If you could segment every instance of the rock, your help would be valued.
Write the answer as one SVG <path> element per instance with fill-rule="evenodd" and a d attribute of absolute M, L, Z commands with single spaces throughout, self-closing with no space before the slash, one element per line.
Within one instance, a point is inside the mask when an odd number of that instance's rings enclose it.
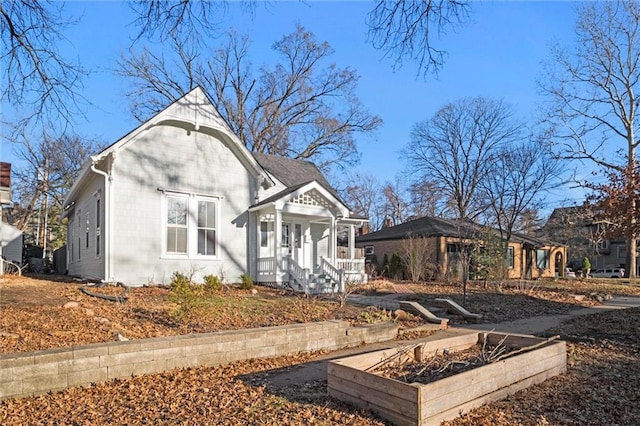
<path fill-rule="evenodd" d="M 573 298 L 577 301 L 584 301 L 586 298 L 586 296 L 584 295 L 573 295 Z"/>
<path fill-rule="evenodd" d="M 17 338 L 21 337 L 17 334 L 8 332 L 0 332 L 0 337 L 11 338 Z"/>
<path fill-rule="evenodd" d="M 258 292 L 258 290 L 256 289 L 252 289 L 251 292 L 251 294 L 256 295 Z"/>
<path fill-rule="evenodd" d="M 95 316 L 95 312 L 93 310 L 88 308 L 84 308 L 84 314 L 86 314 L 88 316 Z"/>
<path fill-rule="evenodd" d="M 395 318 L 401 321 L 409 320 L 410 318 L 408 313 L 403 310 L 399 309 L 398 309 L 393 312 Z"/>
<path fill-rule="evenodd" d="M 115 338 L 119 341 L 128 341 L 129 339 L 121 334 L 120 332 L 116 332 L 115 334 Z"/>
<path fill-rule="evenodd" d="M 78 302 L 74 301 L 69 301 L 63 305 L 63 308 L 68 309 L 74 308 L 78 308 L 80 305 Z"/>
<path fill-rule="evenodd" d="M 94 317 L 95 320 L 105 325 L 110 323 L 110 320 L 106 318 L 102 317 Z"/>

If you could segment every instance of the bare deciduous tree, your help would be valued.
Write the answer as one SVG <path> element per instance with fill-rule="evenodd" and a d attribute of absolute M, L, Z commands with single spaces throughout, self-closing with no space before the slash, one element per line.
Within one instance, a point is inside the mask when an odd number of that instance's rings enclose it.
<path fill-rule="evenodd" d="M 428 238 L 424 238 L 418 235 L 411 234 L 407 234 L 403 239 L 400 246 L 400 256 L 404 266 L 412 282 L 417 282 L 425 278 L 428 273 L 429 266 L 433 264 L 432 260 L 430 256 L 433 251 L 433 247 L 431 247 Z"/>
<path fill-rule="evenodd" d="M 376 231 L 382 228 L 384 217 L 384 213 L 381 207 L 382 203 L 381 197 L 382 193 L 382 188 L 376 177 L 370 173 L 355 173 L 344 180 L 349 183 L 340 191 L 341 198 L 352 208 L 354 213 L 368 218 L 371 231 Z"/>
<path fill-rule="evenodd" d="M 378 0 L 375 7 L 368 15 L 369 37 L 374 47 L 381 50 L 394 61 L 396 67 L 402 66 L 404 60 L 408 59 L 417 63 L 418 67 L 418 73 L 425 75 L 429 72 L 437 73 L 444 63 L 446 56 L 446 52 L 434 46 L 433 39 L 446 33 L 448 29 L 457 27 L 466 21 L 470 5 L 467 0 L 437 0 L 433 1 L 411 0 L 396 0 L 390 1 Z"/>
<path fill-rule="evenodd" d="M 479 185 L 490 170 L 488 166 L 491 158 L 506 144 L 517 140 L 521 133 L 522 125 L 514 119 L 512 109 L 501 101 L 496 101 L 480 97 L 469 99 L 462 99 L 443 107 L 429 120 L 416 124 L 412 132 L 410 144 L 404 149 L 404 155 L 407 160 L 408 171 L 413 175 L 417 182 L 430 180 L 454 204 L 456 217 L 474 219 L 487 208 L 485 200 L 481 196 Z"/>
<path fill-rule="evenodd" d="M 56 139 L 44 133 L 36 143 L 29 135 L 21 134 L 19 139 L 15 142 L 16 155 L 21 161 L 20 165 L 14 168 L 13 182 L 15 197 L 19 203 L 10 211 L 11 219 L 15 226 L 28 234 L 32 234 L 34 230 L 27 229 L 39 214 L 41 224 L 37 227 L 43 229 L 49 224 L 42 222 L 47 215 L 53 219 L 52 210 L 61 213 L 65 195 L 71 187 L 88 156 L 97 150 L 98 145 L 95 141 L 85 140 L 77 136 L 64 135 Z M 64 233 L 61 229 L 62 234 L 57 236 L 60 241 L 64 241 Z"/>
<path fill-rule="evenodd" d="M 409 216 L 407 220 L 415 219 L 426 216 L 435 217 L 447 217 L 449 214 L 449 203 L 443 191 L 435 183 L 428 181 L 418 181 L 410 183 L 408 190 L 410 199 L 409 204 Z"/>
<path fill-rule="evenodd" d="M 23 108 L 19 113 L 23 125 L 33 119 L 49 123 L 69 122 L 79 112 L 78 103 L 83 100 L 81 93 L 81 81 L 84 71 L 79 64 L 63 57 L 57 47 L 58 42 L 64 39 L 63 30 L 74 22 L 63 15 L 63 4 L 34 0 L 0 2 L 0 37 L 2 41 L 2 71 L 4 75 L 2 89 L 3 102 Z"/>
<path fill-rule="evenodd" d="M 623 173 L 629 165 L 634 166 L 640 141 L 637 136 L 640 123 L 636 115 L 640 101 L 637 97 L 640 87 L 640 5 L 637 1 L 613 2 L 588 2 L 581 5 L 577 22 L 575 47 L 571 50 L 555 46 L 552 51 L 552 60 L 548 68 L 548 76 L 541 84 L 544 91 L 554 102 L 554 108 L 548 113 L 548 122 L 552 124 L 552 133 L 563 148 L 561 155 L 566 158 L 589 162 L 610 173 Z M 634 232 L 638 218 L 631 215 L 627 228 L 631 233 L 627 235 L 627 267 L 630 277 L 636 277 L 636 250 L 638 234 Z"/>
<path fill-rule="evenodd" d="M 132 108 L 147 107 L 135 115 L 143 120 L 152 112 L 157 112 L 157 106 L 166 104 L 199 84 L 213 97 L 212 101 L 223 117 L 250 150 L 295 158 L 313 160 L 321 169 L 352 164 L 359 158 L 353 135 L 374 131 L 381 123 L 381 119 L 368 113 L 355 94 L 359 76 L 351 68 L 340 68 L 329 61 L 333 51 L 327 42 L 319 43 L 313 34 L 298 26 L 294 31 L 272 45 L 280 60 L 274 67 L 263 66 L 258 73 L 254 72 L 249 61 L 248 40 L 231 32 L 226 45 L 213 52 L 209 60 L 205 62 L 199 57 L 197 49 L 178 37 L 173 39 L 174 58 L 170 59 L 147 51 L 122 59 L 118 74 L 131 78 L 134 87 L 131 96 L 135 99 Z"/>
<path fill-rule="evenodd" d="M 519 220 L 527 210 L 536 209 L 545 206 L 543 197 L 550 188 L 558 184 L 560 176 L 563 171 L 561 162 L 553 156 L 549 145 L 533 138 L 525 141 L 502 147 L 488 161 L 490 172 L 480 182 L 483 198 L 488 202 L 490 223 L 496 227 L 500 233 L 505 249 L 508 244 Z"/>

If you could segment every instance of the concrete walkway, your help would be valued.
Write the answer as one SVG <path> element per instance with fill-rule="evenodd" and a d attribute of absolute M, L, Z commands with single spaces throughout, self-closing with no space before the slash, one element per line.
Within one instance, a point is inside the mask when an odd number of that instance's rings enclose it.
<path fill-rule="evenodd" d="M 566 314 L 534 317 L 521 319 L 507 322 L 490 324 L 468 324 L 463 327 L 471 330 L 483 330 L 488 331 L 493 330 L 500 332 L 519 334 L 532 334 L 541 333 L 549 329 L 558 327 L 563 322 L 571 318 L 581 316 L 593 314 L 606 311 L 636 307 L 640 307 L 640 297 L 616 296 L 609 300 L 603 302 L 603 305 L 589 308 L 583 308 L 572 311 Z"/>
<path fill-rule="evenodd" d="M 640 307 L 640 297 L 616 297 L 597 307 L 578 309 L 567 314 L 535 317 L 495 324 L 468 324 L 463 327 L 453 327 L 441 331 L 437 325 L 425 325 L 424 328 L 434 327 L 435 333 L 425 338 L 413 340 L 398 340 L 364 345 L 357 347 L 334 351 L 318 357 L 313 361 L 269 373 L 265 383 L 270 391 L 276 393 L 289 393 L 293 390 L 308 387 L 315 382 L 326 380 L 327 365 L 329 360 L 370 352 L 408 345 L 421 341 L 429 341 L 481 331 L 494 331 L 516 334 L 535 334 L 558 326 L 567 319 L 611 310 Z M 387 309 L 397 309 L 399 305 L 398 301 L 385 297 L 350 295 L 347 301 L 359 304 L 369 304 Z M 395 308 L 387 307 L 394 303 Z"/>

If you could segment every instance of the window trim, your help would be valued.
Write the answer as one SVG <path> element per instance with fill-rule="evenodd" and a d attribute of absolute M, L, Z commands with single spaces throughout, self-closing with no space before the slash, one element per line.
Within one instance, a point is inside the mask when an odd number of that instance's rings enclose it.
<path fill-rule="evenodd" d="M 536 252 L 536 267 L 539 269 L 548 269 L 550 268 L 550 264 L 551 250 L 547 249 L 537 249 Z M 539 256 L 538 256 L 540 252 L 544 252 L 544 266 L 539 266 L 541 265 L 540 261 Z"/>
<path fill-rule="evenodd" d="M 186 193 L 174 191 L 162 190 L 161 227 L 161 258 L 166 259 L 207 259 L 214 260 L 219 259 L 221 231 L 220 224 L 221 197 L 191 193 Z M 170 198 L 180 198 L 185 199 L 187 203 L 186 233 L 186 252 L 184 253 L 167 251 L 169 222 L 168 224 L 168 210 Z M 198 210 L 200 201 L 210 202 L 214 204 L 215 211 L 214 228 L 207 227 L 206 229 L 213 229 L 215 234 L 214 251 L 215 255 L 208 255 L 198 254 L 198 232 L 202 228 L 198 226 Z"/>
<path fill-rule="evenodd" d="M 508 245 L 506 254 L 507 258 L 506 265 L 508 269 L 514 269 L 515 267 L 515 250 L 513 246 L 509 246 Z"/>

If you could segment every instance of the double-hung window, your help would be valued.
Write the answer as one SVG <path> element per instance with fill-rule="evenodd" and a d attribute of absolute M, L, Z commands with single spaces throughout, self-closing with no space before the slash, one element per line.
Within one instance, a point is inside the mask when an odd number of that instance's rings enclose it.
<path fill-rule="evenodd" d="M 204 256 L 211 257 L 216 256 L 218 235 L 217 231 L 218 209 L 219 199 L 183 194 L 166 194 L 165 199 L 166 208 L 165 229 L 165 254 L 185 256 L 192 258 Z"/>
<path fill-rule="evenodd" d="M 197 237 L 198 255 L 207 256 L 215 256 L 216 252 L 215 248 L 216 242 L 216 211 L 217 203 L 212 201 L 198 200 Z"/>
<path fill-rule="evenodd" d="M 166 250 L 167 254 L 188 254 L 188 249 L 188 197 L 167 196 L 167 223 Z"/>

